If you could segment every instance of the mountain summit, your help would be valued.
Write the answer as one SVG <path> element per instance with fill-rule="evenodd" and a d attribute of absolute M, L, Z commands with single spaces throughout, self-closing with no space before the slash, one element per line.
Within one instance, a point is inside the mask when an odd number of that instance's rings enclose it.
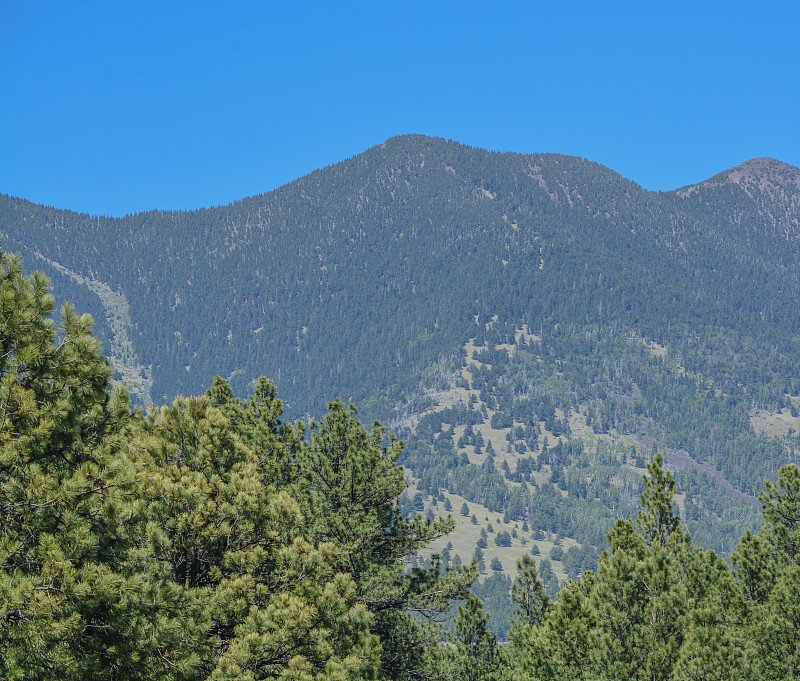
<path fill-rule="evenodd" d="M 748 198 L 741 203 L 745 204 L 749 201 L 751 205 L 742 210 L 758 212 L 758 217 L 748 216 L 746 220 L 754 224 L 763 221 L 779 229 L 779 233 L 786 239 L 797 239 L 800 235 L 800 169 L 772 158 L 764 157 L 750 160 L 715 176 L 701 183 L 678 190 L 677 194 L 686 197 L 698 192 L 708 204 L 720 200 L 720 191 L 714 191 L 727 187 L 734 187 L 742 191 Z"/>

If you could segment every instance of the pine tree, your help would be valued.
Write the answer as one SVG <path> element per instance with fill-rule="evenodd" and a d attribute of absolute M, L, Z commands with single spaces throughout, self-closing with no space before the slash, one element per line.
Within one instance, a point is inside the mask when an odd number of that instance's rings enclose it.
<path fill-rule="evenodd" d="M 800 600 L 800 565 L 793 564 L 782 570 L 766 602 L 755 610 L 751 630 L 751 636 L 755 644 L 755 653 L 751 665 L 760 679 L 800 679 Z"/>
<path fill-rule="evenodd" d="M 674 484 L 671 474 L 663 468 L 662 456 L 658 452 L 647 466 L 648 474 L 644 477 L 645 489 L 640 499 L 640 509 L 635 524 L 630 521 L 619 521 L 608 536 L 610 549 L 602 554 L 596 580 L 590 597 L 597 624 L 590 633 L 592 665 L 600 676 L 625 676 L 632 679 L 668 679 L 683 641 L 683 621 L 690 602 L 698 596 L 690 588 L 685 566 L 692 564 L 694 553 L 689 536 L 680 528 L 680 521 L 672 506 Z"/>
<path fill-rule="evenodd" d="M 544 592 L 542 583 L 538 576 L 535 562 L 529 555 L 525 554 L 517 562 L 517 576 L 513 584 L 511 593 L 512 601 L 516 604 L 518 609 L 514 619 L 515 626 L 529 625 L 533 626 L 541 624 L 550 605 L 550 599 Z"/>
<path fill-rule="evenodd" d="M 435 647 L 429 654 L 433 661 L 431 665 L 437 677 L 455 681 L 493 681 L 499 673 L 501 661 L 495 637 L 488 627 L 488 616 L 484 614 L 482 603 L 474 594 L 468 592 L 463 604 L 458 606 L 458 611 L 454 624 L 454 634 L 449 635 L 448 645 Z"/>
<path fill-rule="evenodd" d="M 595 679 L 600 677 L 591 670 L 589 654 L 589 633 L 596 624 L 587 598 L 593 584 L 592 573 L 587 573 L 579 582 L 567 583 L 559 594 L 559 598 L 550 604 L 542 621 L 533 625 L 522 622 L 516 623 L 509 633 L 510 644 L 505 658 L 508 666 L 506 677 L 511 679 L 526 678 L 570 681 L 580 679 Z"/>
<path fill-rule="evenodd" d="M 664 546 L 671 535 L 678 529 L 680 521 L 672 505 L 672 500 L 675 493 L 675 486 L 672 474 L 663 467 L 663 459 L 661 453 L 657 452 L 652 462 L 647 464 L 648 474 L 644 476 L 645 489 L 640 498 L 640 510 L 635 524 L 650 546 L 657 545 Z"/>
<path fill-rule="evenodd" d="M 741 591 L 747 625 L 741 633 L 748 643 L 748 668 L 761 679 L 800 678 L 800 658 L 796 643 L 800 636 L 800 607 L 798 603 L 798 585 L 800 579 L 800 470 L 793 463 L 778 470 L 778 484 L 766 480 L 764 490 L 759 496 L 763 509 L 764 525 L 757 534 L 747 533 L 742 538 L 732 559 L 736 568 L 735 575 Z"/>
<path fill-rule="evenodd" d="M 702 606 L 692 608 L 685 619 L 683 641 L 673 669 L 673 678 L 685 679 L 693 681 L 733 681 L 746 678 L 743 666 L 744 652 L 735 633 L 728 624 L 729 614 L 717 604 L 707 603 Z"/>
<path fill-rule="evenodd" d="M 404 559 L 453 529 L 452 518 L 431 520 L 420 515 L 408 520 L 402 516 L 397 503 L 405 487 L 403 471 L 397 464 L 403 445 L 393 437 L 387 438 L 385 429 L 377 422 L 370 432 L 357 420 L 355 408 L 335 400 L 321 422 L 311 425 L 311 445 L 304 449 L 300 463 L 300 486 L 304 491 L 307 517 L 313 518 L 312 536 L 335 546 L 335 569 L 350 574 L 355 582 L 358 601 L 366 606 L 374 616 L 372 630 L 382 641 L 381 672 L 388 678 L 408 678 L 420 674 L 425 664 L 425 650 L 436 644 L 435 635 L 428 633 L 413 614 L 418 613 L 430 616 L 446 613 L 453 599 L 463 597 L 475 574 L 469 569 L 442 571 L 435 559 L 427 569 L 417 568 L 405 573 Z"/>
<path fill-rule="evenodd" d="M 86 315 L 79 317 L 70 305 L 63 308 L 60 328 L 49 318 L 55 305 L 45 278 L 38 273 L 25 277 L 19 259 L 0 253 L 0 533 L 0 677 L 14 679 L 157 678 L 166 665 L 156 656 L 152 625 L 139 598 L 136 577 L 124 573 L 123 558 L 126 546 L 120 532 L 119 501 L 134 485 L 137 473 L 124 454 L 128 438 L 129 404 L 124 390 L 109 394 L 109 380 L 113 372 L 92 335 L 92 320 Z"/>
<path fill-rule="evenodd" d="M 653 681 L 675 678 L 703 678 L 703 674 L 735 679 L 741 668 L 742 647 L 730 623 L 741 613 L 740 601 L 728 565 L 712 552 L 695 550 L 670 505 L 674 491 L 671 475 L 663 469 L 660 455 L 649 466 L 637 521 L 620 520 L 608 535 L 609 548 L 600 558 L 597 574 L 585 573 L 578 582 L 567 583 L 538 626 L 517 626 L 512 633 L 509 655 L 513 674 L 552 679 L 605 679 L 620 678 Z"/>
<path fill-rule="evenodd" d="M 476 565 L 478 572 L 483 573 L 485 572 L 484 554 L 482 549 L 477 545 L 473 555 L 473 559 Z"/>
<path fill-rule="evenodd" d="M 259 393 L 245 405 L 220 399 L 225 387 L 218 383 L 215 397 L 179 398 L 174 404 L 149 414 L 139 432 L 139 461 L 145 471 L 138 495 L 131 501 L 129 566 L 133 570 L 158 576 L 142 586 L 150 600 L 157 604 L 168 637 L 160 643 L 169 651 L 184 651 L 192 666 L 183 673 L 191 678 L 215 679 L 285 677 L 321 678 L 335 670 L 342 674 L 373 674 L 378 665 L 379 641 L 370 631 L 373 617 L 358 599 L 355 581 L 338 569 L 336 552 L 332 544 L 314 542 L 299 503 L 278 472 L 286 469 L 285 451 L 294 445 L 294 430 L 253 433 L 267 422 L 275 423 L 276 410 L 260 419 L 253 412 L 253 404 L 269 405 Z M 257 455 L 231 426 L 231 419 L 245 436 L 264 445 Z"/>
<path fill-rule="evenodd" d="M 766 533 L 776 552 L 776 560 L 783 565 L 800 565 L 800 468 L 793 464 L 782 467 L 779 471 L 777 484 L 767 480 L 764 489 L 759 496 L 762 505 Z"/>

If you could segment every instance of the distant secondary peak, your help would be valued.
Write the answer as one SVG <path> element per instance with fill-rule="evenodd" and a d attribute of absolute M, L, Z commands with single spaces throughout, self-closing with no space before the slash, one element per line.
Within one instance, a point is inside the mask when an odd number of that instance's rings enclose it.
<path fill-rule="evenodd" d="M 767 157 L 763 157 L 749 160 L 733 168 L 725 173 L 727 180 L 743 186 L 748 185 L 758 186 L 760 189 L 769 191 L 771 188 L 793 184 L 800 188 L 800 169 L 776 159 Z"/>
<path fill-rule="evenodd" d="M 739 186 L 750 196 L 757 194 L 767 194 L 774 197 L 778 194 L 800 190 L 800 169 L 776 159 L 768 157 L 762 157 L 749 160 L 700 183 L 677 190 L 678 195 L 686 197 L 705 188 L 716 187 L 727 184 L 735 184 Z"/>

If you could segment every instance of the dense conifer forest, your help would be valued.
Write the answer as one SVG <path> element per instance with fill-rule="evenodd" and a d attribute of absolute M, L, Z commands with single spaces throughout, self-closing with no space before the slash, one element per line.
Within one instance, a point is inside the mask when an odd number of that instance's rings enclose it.
<path fill-rule="evenodd" d="M 448 567 L 439 553 L 423 567 L 412 567 L 408 558 L 452 529 L 454 520 L 402 515 L 399 501 L 406 485 L 398 460 L 404 446 L 378 424 L 365 429 L 353 408 L 335 400 L 318 423 L 285 422 L 273 383 L 261 378 L 248 398 L 238 399 L 227 382 L 217 376 L 205 393 L 146 411 L 132 408 L 126 389 L 109 385 L 113 372 L 92 332 L 92 319 L 65 305 L 58 325 L 51 319 L 55 301 L 42 274 L 25 275 L 18 257 L 0 254 L 0 399 L 2 403 L 0 449 L 0 674 L 7 679 L 466 679 L 791 679 L 800 676 L 800 468 L 790 463 L 759 494 L 764 526 L 741 537 L 729 563 L 713 551 L 696 547 L 676 512 L 674 480 L 658 452 L 647 465 L 636 518 L 615 521 L 596 569 L 565 582 L 551 597 L 530 554 L 520 558 L 510 591 L 514 609 L 506 644 L 501 646 L 487 624 L 481 600 L 467 589 L 479 570 L 478 559 L 468 566 Z M 447 629 L 438 622 L 455 615 Z"/>
<path fill-rule="evenodd" d="M 269 193 L 226 206 L 191 212 L 149 212 L 116 219 L 78 214 L 0 195 L 2 246 L 2 541 L 0 547 L 3 678 L 457 678 L 794 678 L 797 615 L 785 601 L 797 590 L 798 452 L 800 448 L 800 170 L 771 159 L 754 159 L 696 185 L 665 193 L 648 192 L 605 167 L 576 157 L 493 153 L 434 138 L 405 135 Z"/>

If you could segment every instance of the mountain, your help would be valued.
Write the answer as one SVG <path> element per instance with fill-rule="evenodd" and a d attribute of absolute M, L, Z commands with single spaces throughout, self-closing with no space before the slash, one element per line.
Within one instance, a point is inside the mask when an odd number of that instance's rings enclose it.
<path fill-rule="evenodd" d="M 321 401 L 338 394 L 362 401 L 410 370 L 462 345 L 475 315 L 529 320 L 531 327 L 561 322 L 600 323 L 612 319 L 659 340 L 676 324 L 733 327 L 732 331 L 782 336 L 794 323 L 780 317 L 797 297 L 797 169 L 774 162 L 750 162 L 702 184 L 666 194 L 648 192 L 602 166 L 577 158 L 555 155 L 497 154 L 423 136 L 396 137 L 343 163 L 322 169 L 275 191 L 218 208 L 188 212 L 150 212 L 113 220 L 56 210 L 3 196 L 0 227 L 7 249 L 21 251 L 28 261 L 60 282 L 72 275 L 70 292 L 106 286 L 123 297 L 131 309 L 130 344 L 143 367 L 152 367 L 154 400 L 202 391 L 214 373 L 224 373 L 239 389 L 261 372 L 275 376 L 286 401 L 299 413 L 316 409 Z"/>
<path fill-rule="evenodd" d="M 144 404 L 205 391 L 215 374 L 225 376 L 239 395 L 261 374 L 274 378 L 291 417 L 320 412 L 324 402 L 339 395 L 412 437 L 406 457 L 426 511 L 447 496 L 525 522 L 534 520 L 552 536 L 572 537 L 576 548 L 599 545 L 591 520 L 635 507 L 643 461 L 658 446 L 683 477 L 682 511 L 702 538 L 722 549 L 758 516 L 753 497 L 764 479 L 796 455 L 800 358 L 800 170 L 772 159 L 754 159 L 696 185 L 669 192 L 650 192 L 591 160 L 555 154 L 495 153 L 440 139 L 412 135 L 393 138 L 337 165 L 325 167 L 274 191 L 221 207 L 187 212 L 154 211 L 113 219 L 51 208 L 0 195 L 0 230 L 9 249 L 51 277 L 57 298 L 90 313 L 121 377 Z"/>

